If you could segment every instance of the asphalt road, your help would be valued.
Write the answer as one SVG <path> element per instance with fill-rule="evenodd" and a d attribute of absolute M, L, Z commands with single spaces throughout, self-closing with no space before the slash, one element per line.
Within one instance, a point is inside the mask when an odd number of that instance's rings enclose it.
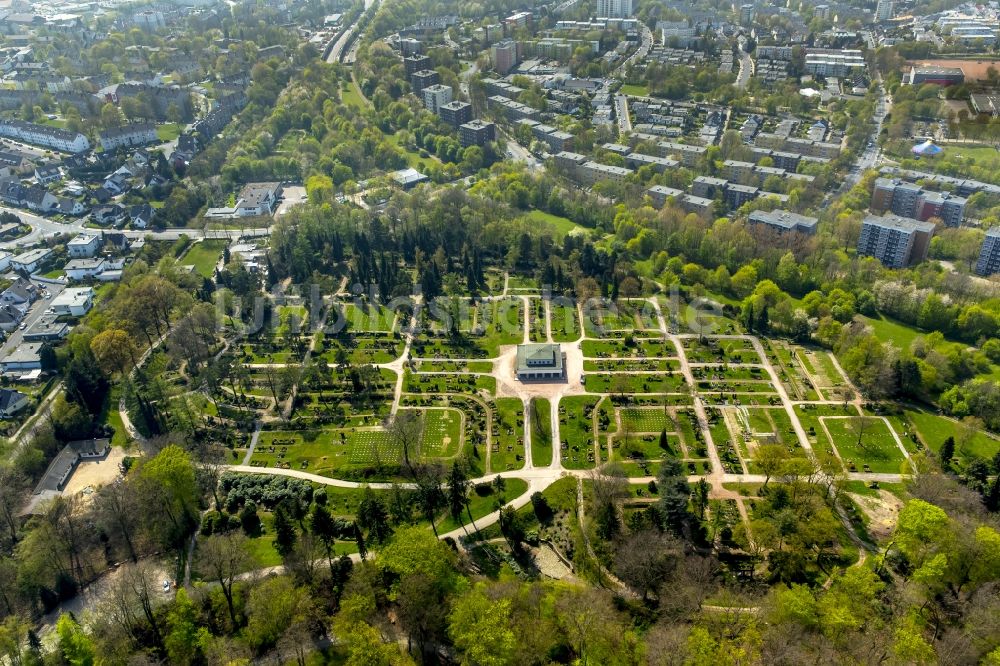
<path fill-rule="evenodd" d="M 15 250 L 20 247 L 27 247 L 45 238 L 62 233 L 79 233 L 83 228 L 82 220 L 75 220 L 70 223 L 63 223 L 44 218 L 20 209 L 16 209 L 0 206 L 0 212 L 8 212 L 16 215 L 25 223 L 32 227 L 32 231 L 27 235 L 17 239 L 0 243 L 0 249 Z"/>
<path fill-rule="evenodd" d="M 632 126 L 628 104 L 628 98 L 624 95 L 615 95 L 615 109 L 620 137 L 624 136 L 632 131 Z"/>
<path fill-rule="evenodd" d="M 530 170 L 537 170 L 542 168 L 541 162 L 536 158 L 525 148 L 519 144 L 511 137 L 506 137 L 507 149 L 507 153 L 508 157 L 516 161 L 522 162 L 526 164 Z"/>
<path fill-rule="evenodd" d="M 11 353 L 22 343 L 24 331 L 32 326 L 45 312 L 51 305 L 52 300 L 65 289 L 65 284 L 51 284 L 32 280 L 32 282 L 48 292 L 48 296 L 35 302 L 24 319 L 25 329 L 18 328 L 14 330 L 0 348 L 0 358 L 4 357 Z"/>
<path fill-rule="evenodd" d="M 746 87 L 752 75 L 754 67 L 750 56 L 740 46 L 737 51 L 739 55 L 739 71 L 736 83 L 737 88 L 742 89 Z"/>
<path fill-rule="evenodd" d="M 891 106 L 880 78 L 876 82 L 879 87 L 880 97 L 876 105 L 874 117 L 874 127 L 869 141 L 845 179 L 841 191 L 846 192 L 860 181 L 865 171 L 877 167 L 881 152 L 878 142 L 884 120 Z"/>

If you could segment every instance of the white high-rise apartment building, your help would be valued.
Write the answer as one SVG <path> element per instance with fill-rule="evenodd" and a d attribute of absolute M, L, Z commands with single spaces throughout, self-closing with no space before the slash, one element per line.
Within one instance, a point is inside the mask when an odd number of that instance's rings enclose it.
<path fill-rule="evenodd" d="M 878 22 L 887 21 L 893 18 L 894 12 L 894 0 L 878 0 L 875 11 L 875 20 Z"/>
<path fill-rule="evenodd" d="M 632 0 L 596 0 L 596 16 L 603 18 L 628 18 L 632 16 L 633 9 Z"/>

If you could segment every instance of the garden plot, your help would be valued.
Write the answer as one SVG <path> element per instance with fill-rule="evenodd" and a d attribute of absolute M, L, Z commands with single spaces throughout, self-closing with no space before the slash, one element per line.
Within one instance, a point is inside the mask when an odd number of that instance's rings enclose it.
<path fill-rule="evenodd" d="M 847 470 L 852 471 L 882 473 L 900 473 L 905 459 L 888 424 L 880 417 L 855 416 L 842 418 L 821 416 L 820 420 L 825 432 L 830 438 Z"/>
<path fill-rule="evenodd" d="M 345 431 L 332 430 L 288 431 L 262 431 L 250 464 L 256 467 L 276 467 L 290 469 L 300 469 L 319 474 L 328 474 L 348 464 L 351 456 L 351 447 Z"/>
<path fill-rule="evenodd" d="M 632 433 L 658 434 L 662 431 L 673 434 L 676 430 L 676 426 L 670 413 L 662 408 L 634 408 L 630 407 L 618 409 L 624 431 Z"/>
<path fill-rule="evenodd" d="M 404 342 L 398 334 L 376 333 L 351 333 L 347 332 L 335 337 L 326 337 L 321 347 L 317 349 L 314 356 L 323 358 L 330 365 L 350 364 L 355 365 L 386 363 L 392 362 L 402 353 Z"/>
<path fill-rule="evenodd" d="M 449 418 L 447 422 L 425 427 L 425 438 L 439 432 L 442 426 L 447 425 L 445 432 L 451 440 L 445 448 L 443 436 L 440 444 L 446 451 L 446 457 L 452 457 L 460 452 L 468 463 L 471 476 L 482 476 L 487 470 L 482 469 L 485 461 L 488 423 L 486 408 L 480 401 L 467 395 L 420 395 L 404 394 L 401 399 L 401 406 L 408 408 L 432 408 L 427 410 L 427 414 L 444 411 L 450 414 L 458 413 L 460 426 L 458 432 L 462 442 L 460 447 L 456 444 L 457 438 L 452 429 L 456 423 L 455 419 Z"/>
<path fill-rule="evenodd" d="M 539 288 L 537 280 L 532 277 L 516 275 L 510 275 L 508 282 L 508 291 L 522 293 L 526 294 L 539 292 Z"/>
<path fill-rule="evenodd" d="M 731 474 L 742 474 L 746 472 L 743 461 L 738 452 L 740 445 L 740 432 L 733 432 L 734 426 L 730 417 L 722 409 L 712 408 L 708 410 L 710 434 L 713 442 L 719 455 L 724 471 Z"/>
<path fill-rule="evenodd" d="M 328 326 L 340 324 L 347 331 L 358 333 L 389 333 L 395 330 L 397 313 L 382 305 L 357 302 L 338 305 L 336 314 L 331 314 L 327 322 Z"/>
<path fill-rule="evenodd" d="M 560 426 L 560 446 L 562 466 L 569 469 L 591 469 L 599 459 L 599 446 L 595 446 L 598 440 L 595 435 L 593 421 L 595 408 L 602 399 L 597 396 L 571 396 L 562 398 L 559 404 L 558 415 Z"/>
<path fill-rule="evenodd" d="M 393 465 L 400 464 L 403 459 L 401 447 L 385 430 L 374 430 L 353 431 L 351 439 L 351 452 L 349 460 L 351 464 L 366 467 L 378 467 L 384 465 Z"/>
<path fill-rule="evenodd" d="M 616 394 L 620 395 L 629 394 L 644 394 L 675 393 L 681 391 L 685 383 L 684 378 L 680 374 L 672 375 L 660 373 L 593 373 L 584 375 L 584 384 L 588 393 Z"/>
<path fill-rule="evenodd" d="M 824 399 L 831 400 L 843 399 L 845 392 L 849 399 L 855 397 L 853 392 L 844 378 L 835 366 L 830 354 L 825 351 L 800 348 L 796 350 L 796 358 L 803 369 L 809 376 L 817 389 Z"/>
<path fill-rule="evenodd" d="M 533 342 L 544 342 L 548 341 L 547 332 L 546 308 L 545 303 L 541 298 L 533 298 L 529 300 L 530 305 L 528 309 L 529 317 L 529 328 L 530 340 Z"/>
<path fill-rule="evenodd" d="M 523 341 L 524 308 L 520 298 L 476 303 L 474 310 L 474 328 L 473 332 L 434 330 L 424 326 L 421 334 L 414 341 L 412 347 L 414 357 L 423 358 L 452 359 L 481 359 L 497 357 L 500 346 L 517 344 Z"/>
<path fill-rule="evenodd" d="M 422 448 L 421 453 L 424 458 L 451 458 L 458 454 L 461 449 L 461 436 L 463 421 L 463 415 L 459 410 L 453 409 L 432 408 L 423 410 L 423 425 Z"/>
<path fill-rule="evenodd" d="M 404 390 L 409 393 L 471 393 L 483 391 L 491 395 L 496 392 L 496 379 L 489 375 L 483 374 L 461 373 L 413 373 L 407 372 L 405 376 Z"/>
<path fill-rule="evenodd" d="M 460 333 L 472 335 L 481 335 L 484 331 L 479 315 L 480 304 L 470 298 L 448 297 L 441 296 L 435 299 L 420 309 L 420 321 L 421 329 L 437 334 L 449 334 Z"/>
<path fill-rule="evenodd" d="M 496 472 L 519 469 L 524 466 L 524 415 L 523 404 L 520 399 L 512 398 L 500 398 L 495 401 L 495 406 L 493 414 L 493 426 L 492 449 L 490 453 L 490 463 L 491 471 Z"/>
<path fill-rule="evenodd" d="M 762 364 L 762 361 L 750 341 L 742 339 L 714 338 L 707 337 L 702 340 L 696 337 L 683 338 L 683 344 L 689 363 L 726 364 Z"/>
<path fill-rule="evenodd" d="M 550 326 L 554 342 L 573 342 L 580 338 L 580 326 L 578 314 L 575 304 L 569 303 L 562 303 L 557 300 L 548 303 L 549 308 Z"/>
<path fill-rule="evenodd" d="M 460 374 L 469 373 L 490 374 L 493 370 L 493 362 L 489 361 L 441 360 L 430 359 L 418 359 L 413 362 L 412 369 L 417 373 L 456 373 Z"/>
<path fill-rule="evenodd" d="M 631 338 L 627 336 L 622 340 L 584 340 L 582 344 L 583 357 L 595 359 L 616 358 L 677 358 L 677 351 L 672 342 L 663 338 Z"/>
<path fill-rule="evenodd" d="M 623 359 L 605 359 L 585 359 L 584 364 L 584 372 L 674 372 L 680 370 L 680 360 L 669 358 Z"/>
<path fill-rule="evenodd" d="M 594 299 L 583 304 L 582 310 L 585 330 L 588 336 L 595 337 L 602 337 L 637 331 L 659 331 L 659 325 L 654 306 L 650 302 L 643 300 L 621 300 L 617 302 Z"/>
<path fill-rule="evenodd" d="M 676 433 L 667 433 L 667 449 L 661 448 L 659 435 L 646 434 L 646 435 L 622 433 L 613 443 L 615 459 L 625 462 L 661 462 L 666 456 L 677 457 L 681 449 L 679 439 Z M 644 470 L 644 474 L 649 472 Z"/>
<path fill-rule="evenodd" d="M 821 395 L 817 391 L 810 375 L 797 360 L 796 353 L 803 348 L 788 343 L 772 340 L 762 340 L 763 344 L 768 353 L 768 357 L 776 371 L 779 379 L 792 400 L 803 401 L 814 401 L 820 399 Z"/>

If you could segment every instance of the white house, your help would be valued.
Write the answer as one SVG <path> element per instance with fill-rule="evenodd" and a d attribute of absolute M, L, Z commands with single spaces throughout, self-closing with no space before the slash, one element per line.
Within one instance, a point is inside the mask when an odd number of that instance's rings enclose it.
<path fill-rule="evenodd" d="M 267 183 L 254 183 L 244 186 L 237 200 L 235 217 L 245 217 L 265 215 L 271 215 L 282 189 L 280 183 L 269 182 Z"/>
<path fill-rule="evenodd" d="M 131 123 L 120 127 L 110 128 L 99 135 L 103 151 L 112 151 L 122 147 L 130 147 L 143 145 L 158 141 L 156 126 L 151 123 Z"/>
<path fill-rule="evenodd" d="M 103 244 L 101 236 L 95 233 L 84 232 L 71 239 L 67 244 L 67 252 L 70 257 L 77 258 L 85 258 L 94 257 L 100 250 Z"/>
<path fill-rule="evenodd" d="M 30 144 L 51 148 L 60 151 L 72 153 L 79 153 L 87 151 L 90 147 L 89 141 L 85 135 L 50 126 L 37 124 L 16 120 L 2 120 L 0 124 L 0 135 Z"/>
<path fill-rule="evenodd" d="M 23 205 L 25 205 L 31 210 L 38 212 L 51 212 L 56 210 L 59 205 L 59 199 L 53 194 L 42 187 L 37 185 L 24 188 L 23 195 Z"/>
<path fill-rule="evenodd" d="M 4 304 L 20 306 L 25 306 L 25 308 L 37 299 L 39 294 L 38 287 L 23 277 L 19 277 L 0 294 L 0 303 Z"/>
<path fill-rule="evenodd" d="M 10 261 L 10 266 L 16 271 L 22 271 L 30 274 L 35 272 L 37 268 L 50 258 L 53 253 L 51 249 L 45 248 L 39 248 L 25 252 L 14 257 Z"/>
<path fill-rule="evenodd" d="M 16 414 L 30 405 L 30 398 L 26 395 L 18 391 L 9 389 L 0 389 L 0 417 L 8 418 Z"/>
<path fill-rule="evenodd" d="M 6 272 L 10 267 L 12 255 L 8 252 L 0 251 L 0 273 Z"/>
<path fill-rule="evenodd" d="M 95 277 L 106 269 L 104 258 L 80 258 L 69 261 L 64 267 L 64 271 L 68 279 L 74 281 L 81 281 Z"/>
<path fill-rule="evenodd" d="M 59 197 L 59 212 L 66 215 L 79 216 L 87 212 L 88 208 L 86 204 L 78 200 L 65 197 Z"/>
<path fill-rule="evenodd" d="M 86 314 L 93 307 L 93 298 L 94 294 L 93 289 L 86 287 L 81 288 L 67 288 L 52 301 L 51 308 L 56 315 L 67 315 L 75 317 L 80 317 Z"/>
<path fill-rule="evenodd" d="M 43 343 L 37 342 L 33 343 L 21 343 L 12 353 L 0 360 L 0 369 L 4 373 L 18 373 L 41 369 L 40 351 Z"/>
<path fill-rule="evenodd" d="M 24 318 L 28 305 L 17 305 L 4 303 L 0 303 L 0 330 L 9 333 L 15 330 Z"/>
<path fill-rule="evenodd" d="M 42 185 L 46 185 L 57 181 L 62 178 L 62 173 L 58 164 L 49 164 L 47 165 L 40 165 L 35 168 L 34 175 L 37 182 Z"/>

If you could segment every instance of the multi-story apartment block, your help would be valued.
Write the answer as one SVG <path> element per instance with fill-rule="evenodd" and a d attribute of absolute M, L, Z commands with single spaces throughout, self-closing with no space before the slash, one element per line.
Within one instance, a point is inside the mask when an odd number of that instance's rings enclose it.
<path fill-rule="evenodd" d="M 931 237 L 934 231 L 934 224 L 894 215 L 878 216 L 869 214 L 863 222 L 858 245 L 858 255 L 877 257 L 888 268 L 902 268 L 922 261 L 926 258 Z"/>
<path fill-rule="evenodd" d="M 976 271 L 979 275 L 987 276 L 1000 272 L 1000 227 L 993 227 L 987 233 L 982 244 L 978 261 L 977 260 Z"/>

